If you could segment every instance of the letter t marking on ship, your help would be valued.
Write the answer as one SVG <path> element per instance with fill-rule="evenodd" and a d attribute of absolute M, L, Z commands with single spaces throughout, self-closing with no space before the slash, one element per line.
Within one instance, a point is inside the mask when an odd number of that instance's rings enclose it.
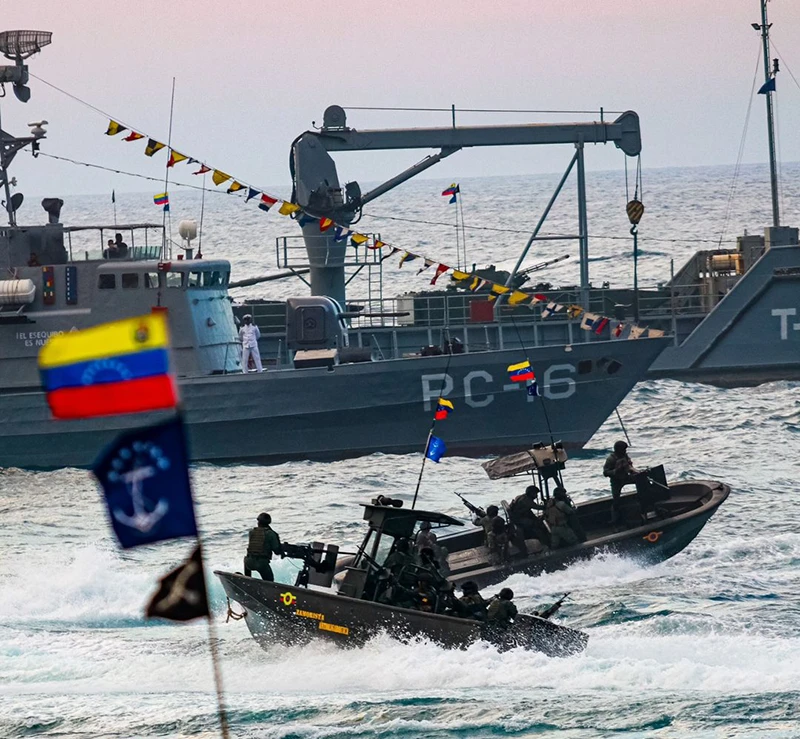
<path fill-rule="evenodd" d="M 788 316 L 795 316 L 797 312 L 795 308 L 784 308 L 782 309 L 772 309 L 771 315 L 780 317 L 780 336 L 781 340 L 788 340 Z M 800 330 L 800 324 L 795 323 L 792 327 L 795 330 Z"/>

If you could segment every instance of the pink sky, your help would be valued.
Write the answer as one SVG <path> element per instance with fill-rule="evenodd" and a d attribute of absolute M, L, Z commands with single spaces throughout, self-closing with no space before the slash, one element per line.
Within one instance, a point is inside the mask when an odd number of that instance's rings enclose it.
<path fill-rule="evenodd" d="M 722 164 L 735 162 L 759 46 L 758 35 L 748 24 L 759 19 L 758 0 L 620 0 L 471 2 L 463 0 L 380 2 L 216 2 L 114 3 L 84 0 L 58 2 L 5 3 L 2 29 L 31 28 L 53 31 L 53 44 L 31 60 L 31 71 L 145 132 L 166 141 L 172 76 L 177 78 L 173 143 L 178 149 L 260 185 L 288 185 L 287 155 L 291 139 L 320 119 L 326 105 L 503 107 L 545 109 L 635 109 L 642 117 L 644 167 Z M 144 159 L 141 146 L 105 138 L 105 119 L 32 79 L 33 100 L 24 107 L 11 96 L 1 102 L 5 129 L 20 134 L 28 121 L 44 118 L 51 123 L 43 151 L 151 174 L 163 173 L 163 162 Z M 430 173 L 439 178 L 560 171 L 570 156 L 568 150 L 530 148 L 523 150 L 483 150 L 456 155 Z M 40 159 L 34 171 L 30 158 L 21 153 L 15 175 L 37 183 L 27 189 L 65 193 L 149 189 L 147 184 Z M 769 5 L 775 43 L 800 81 L 800 2 L 775 0 Z M 800 160 L 800 91 L 785 70 L 778 81 L 783 160 Z M 421 158 L 420 151 L 350 156 L 342 175 L 375 180 Z M 355 127 L 447 124 L 449 117 L 406 113 L 378 114 L 353 111 L 348 122 Z M 745 161 L 766 160 L 763 97 L 754 104 Z M 594 170 L 621 167 L 621 155 L 611 147 L 597 148 L 586 159 Z M 464 115 L 458 120 L 471 124 L 487 118 Z M 495 121 L 531 120 L 522 116 Z"/>

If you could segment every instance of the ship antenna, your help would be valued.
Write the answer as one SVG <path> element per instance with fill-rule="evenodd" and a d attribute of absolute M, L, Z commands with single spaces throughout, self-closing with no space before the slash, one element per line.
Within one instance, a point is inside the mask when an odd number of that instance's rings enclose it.
<path fill-rule="evenodd" d="M 751 24 L 754 29 L 760 32 L 762 40 L 765 83 L 758 92 L 765 95 L 766 100 L 769 150 L 770 175 L 773 221 L 773 226 L 777 228 L 780 224 L 778 181 L 772 95 L 775 91 L 775 75 L 779 71 L 778 60 L 775 60 L 771 70 L 770 63 L 769 32 L 770 26 L 767 19 L 767 0 L 760 0 L 761 10 L 761 24 L 755 23 Z"/>
<path fill-rule="evenodd" d="M 426 442 L 421 466 L 411 507 L 412 511 L 415 507 L 423 475 L 428 452 L 431 440 L 436 423 L 436 406 L 434 406 L 434 413 L 432 417 Z M 448 340 L 446 344 L 447 352 L 447 360 L 442 378 L 442 383 L 440 392 L 437 398 L 437 407 L 438 405 L 438 398 L 442 397 L 446 384 L 453 352 L 452 343 Z"/>
<path fill-rule="evenodd" d="M 168 157 L 165 169 L 164 192 L 168 194 L 168 188 L 170 169 L 170 161 L 172 156 L 171 141 L 174 110 L 175 86 L 175 77 L 173 77 L 172 84 L 167 149 L 168 147 Z M 162 260 L 168 259 L 167 248 L 167 238 L 166 227 L 168 215 L 169 215 L 170 233 L 170 246 L 171 244 L 171 211 L 168 203 L 164 208 L 162 215 Z"/>

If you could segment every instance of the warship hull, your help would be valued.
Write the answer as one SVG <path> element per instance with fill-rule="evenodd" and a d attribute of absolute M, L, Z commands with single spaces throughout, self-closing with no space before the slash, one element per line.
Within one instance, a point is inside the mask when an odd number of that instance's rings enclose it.
<path fill-rule="evenodd" d="M 359 646 L 382 632 L 403 641 L 419 638 L 427 638 L 445 647 L 462 649 L 479 640 L 488 641 L 502 650 L 518 647 L 541 652 L 553 658 L 583 652 L 589 637 L 582 632 L 533 616 L 522 615 L 508 628 L 494 628 L 474 620 L 392 606 L 321 591 L 289 586 L 233 573 L 215 571 L 228 597 L 244 607 L 246 623 L 256 641 L 265 649 L 278 645 L 303 644 L 318 638 L 330 640 L 347 647 Z"/>
<path fill-rule="evenodd" d="M 302 369 L 272 370 L 262 373 L 218 375 L 179 379 L 180 393 L 190 437 L 190 452 L 194 461 L 279 463 L 295 459 L 333 460 L 379 452 L 401 454 L 423 451 L 433 408 L 440 393 L 454 401 L 456 411 L 436 428 L 451 455 L 475 456 L 528 449 L 532 441 L 552 437 L 572 448 L 582 448 L 623 399 L 664 346 L 664 340 L 649 339 L 645 341 L 614 341 L 538 348 L 528 351 L 544 397 L 529 397 L 521 383 L 509 383 L 506 367 L 520 359 L 519 349 L 457 355 L 413 358 Z M 0 465 L 37 469 L 90 466 L 102 448 L 120 431 L 164 419 L 164 413 L 70 421 L 53 421 L 40 388 L 0 391 Z"/>

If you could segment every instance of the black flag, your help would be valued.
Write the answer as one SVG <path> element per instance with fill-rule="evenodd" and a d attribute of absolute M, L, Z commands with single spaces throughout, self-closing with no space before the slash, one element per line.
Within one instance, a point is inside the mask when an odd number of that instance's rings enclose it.
<path fill-rule="evenodd" d="M 200 547 L 198 545 L 187 560 L 160 580 L 160 586 L 147 605 L 145 614 L 147 618 L 162 618 L 175 621 L 187 621 L 197 618 L 210 616 Z"/>

